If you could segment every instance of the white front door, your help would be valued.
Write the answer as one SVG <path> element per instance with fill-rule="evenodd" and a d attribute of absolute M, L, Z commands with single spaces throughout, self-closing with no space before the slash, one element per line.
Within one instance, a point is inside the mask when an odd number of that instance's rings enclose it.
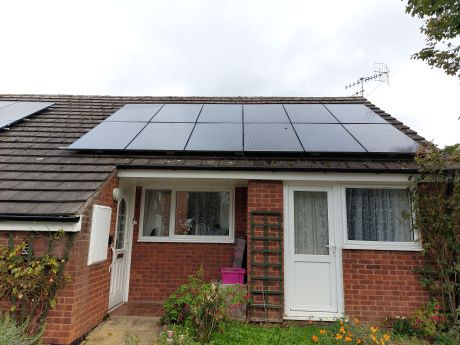
<path fill-rule="evenodd" d="M 126 301 L 129 275 L 129 253 L 131 245 L 132 223 L 132 218 L 131 214 L 132 204 L 131 206 L 132 199 L 131 195 L 127 191 L 123 191 L 120 189 L 117 215 L 116 230 L 113 242 L 111 245 L 112 253 L 112 262 L 110 268 L 111 275 L 109 299 L 109 309 L 110 309 Z"/>
<path fill-rule="evenodd" d="M 328 319 L 340 316 L 339 304 L 337 270 L 338 262 L 337 258 L 333 206 L 333 189 L 325 187 L 288 187 L 288 213 L 286 247 L 286 294 L 285 313 L 287 318 L 308 319 Z"/>

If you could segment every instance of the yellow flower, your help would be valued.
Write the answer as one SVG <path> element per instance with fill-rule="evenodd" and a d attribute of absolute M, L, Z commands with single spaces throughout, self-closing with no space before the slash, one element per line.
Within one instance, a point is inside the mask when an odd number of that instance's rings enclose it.
<path fill-rule="evenodd" d="M 327 331 L 323 329 L 321 329 L 320 332 L 320 334 L 325 335 L 323 334 L 327 334 Z"/>
<path fill-rule="evenodd" d="M 385 342 L 383 338 L 382 337 L 380 341 L 381 345 L 385 345 Z"/>
<path fill-rule="evenodd" d="M 344 327 L 343 326 L 340 328 L 340 332 L 345 334 L 346 332 Z"/>
<path fill-rule="evenodd" d="M 316 342 L 314 343 L 318 342 L 318 338 L 319 340 L 318 336 L 314 335 L 312 337 L 313 342 Z"/>
<path fill-rule="evenodd" d="M 339 324 L 343 326 L 344 325 L 343 321 L 338 322 L 341 323 Z"/>
<path fill-rule="evenodd" d="M 352 338 L 348 336 L 346 336 L 345 339 L 346 342 L 348 342 L 352 341 Z"/>
<path fill-rule="evenodd" d="M 378 327 L 370 327 L 370 329 L 372 333 L 376 333 L 378 329 Z"/>
<path fill-rule="evenodd" d="M 356 343 L 359 344 L 361 344 L 361 339 L 357 339 Z"/>
<path fill-rule="evenodd" d="M 386 341 L 390 340 L 391 336 L 390 338 L 390 335 L 386 334 L 383 335 L 385 336 L 383 336 Z"/>
<path fill-rule="evenodd" d="M 378 342 L 375 335 L 371 335 L 373 336 L 371 337 L 373 342 L 375 343 L 379 343 Z"/>
<path fill-rule="evenodd" d="M 340 334 L 336 334 L 336 339 L 339 340 L 343 338 L 344 337 Z"/>

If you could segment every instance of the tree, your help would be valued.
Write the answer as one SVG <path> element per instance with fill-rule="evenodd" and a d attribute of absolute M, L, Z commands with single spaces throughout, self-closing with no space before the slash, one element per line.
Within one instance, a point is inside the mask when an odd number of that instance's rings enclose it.
<path fill-rule="evenodd" d="M 424 20 L 424 24 L 420 29 L 422 33 L 426 35 L 427 46 L 412 56 L 412 58 L 423 60 L 431 66 L 443 69 L 447 75 L 457 75 L 460 79 L 460 0 L 408 0 L 406 7 L 406 13 L 408 13 L 413 17 L 418 17 Z"/>

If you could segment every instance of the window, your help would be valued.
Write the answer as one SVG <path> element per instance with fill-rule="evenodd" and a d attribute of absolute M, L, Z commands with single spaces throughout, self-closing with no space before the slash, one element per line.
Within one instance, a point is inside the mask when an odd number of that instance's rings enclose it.
<path fill-rule="evenodd" d="M 143 189 L 143 203 L 141 211 L 141 223 L 142 227 L 139 240 L 144 241 L 172 241 L 219 242 L 233 242 L 233 190 L 214 190 L 198 189 L 172 189 Z"/>
<path fill-rule="evenodd" d="M 346 205 L 347 233 L 348 241 L 394 242 L 414 242 L 414 234 L 411 228 L 411 221 L 403 216 L 404 212 L 408 213 L 410 209 L 408 194 L 405 189 L 375 188 L 346 188 Z"/>

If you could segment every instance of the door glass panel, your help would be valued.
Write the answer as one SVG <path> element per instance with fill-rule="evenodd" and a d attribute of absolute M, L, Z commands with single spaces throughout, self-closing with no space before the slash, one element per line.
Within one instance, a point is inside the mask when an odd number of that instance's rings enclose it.
<path fill-rule="evenodd" d="M 124 247 L 125 234 L 126 224 L 126 214 L 127 210 L 126 203 L 124 199 L 122 199 L 119 206 L 118 213 L 117 226 L 116 237 L 116 241 L 115 248 L 118 249 L 123 249 Z"/>
<path fill-rule="evenodd" d="M 294 191 L 294 226 L 295 248 L 295 254 L 328 255 L 329 251 L 327 246 L 329 242 L 328 215 L 327 202 L 327 192 L 299 191 Z"/>

